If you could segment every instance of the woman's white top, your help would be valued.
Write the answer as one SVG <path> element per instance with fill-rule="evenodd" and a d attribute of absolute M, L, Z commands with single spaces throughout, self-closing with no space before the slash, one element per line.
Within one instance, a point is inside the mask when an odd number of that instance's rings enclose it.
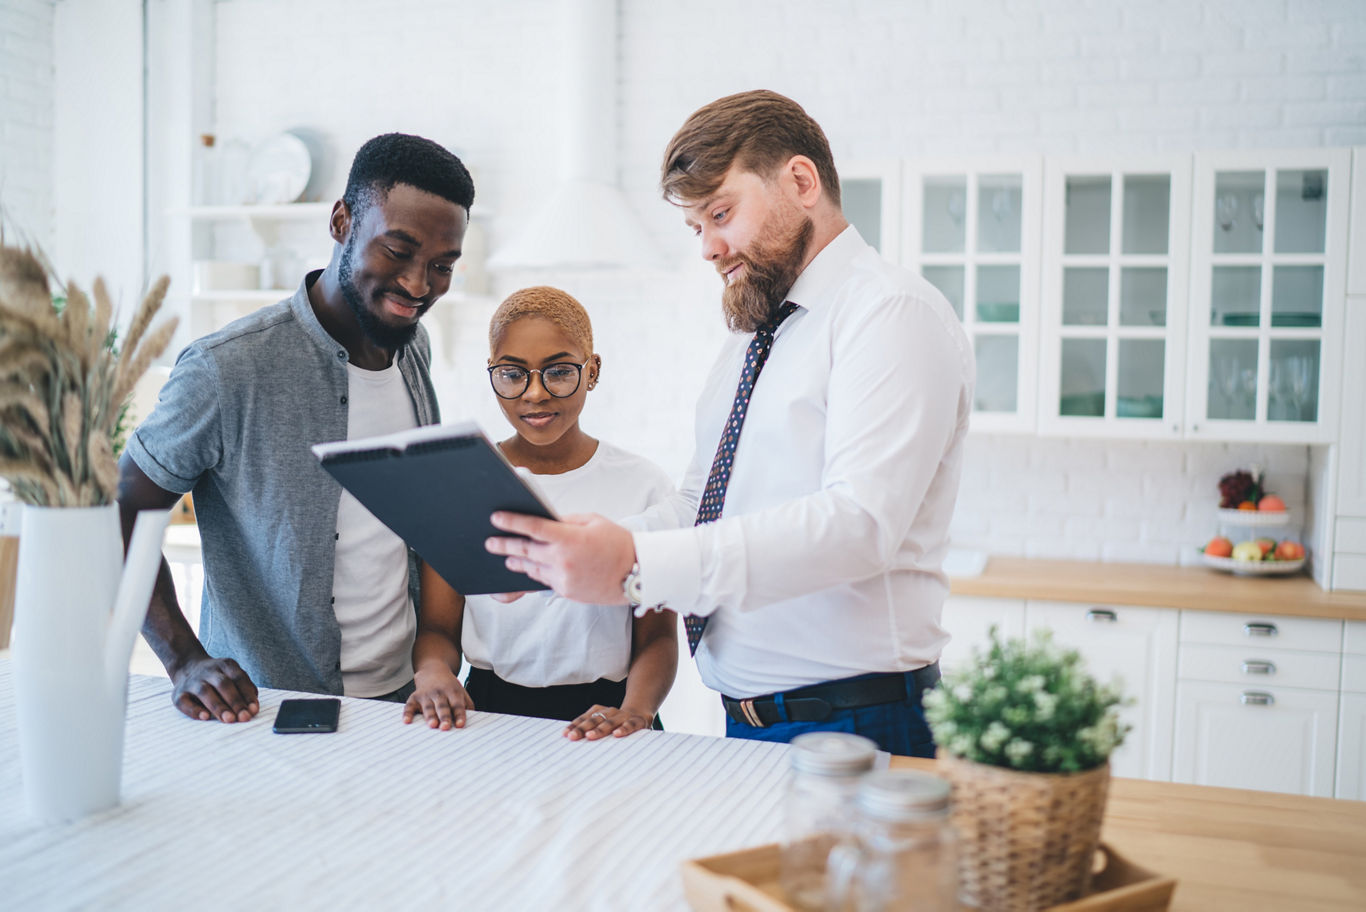
<path fill-rule="evenodd" d="M 461 638 L 462 651 L 471 666 L 490 670 L 507 682 L 530 687 L 586 683 L 602 678 L 619 681 L 626 676 L 630 662 L 632 613 L 625 605 L 600 606 L 574 602 L 547 591 L 528 594 L 508 605 L 487 596 L 470 596 L 466 599 Z M 665 472 L 652 462 L 600 440 L 595 454 L 582 467 L 558 475 L 533 475 L 534 483 L 559 516 L 595 512 L 615 521 L 640 512 L 670 496 L 675 488 Z"/>

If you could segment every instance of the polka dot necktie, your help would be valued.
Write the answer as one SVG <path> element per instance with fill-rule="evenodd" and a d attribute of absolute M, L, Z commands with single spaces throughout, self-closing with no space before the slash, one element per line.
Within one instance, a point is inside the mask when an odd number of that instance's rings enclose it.
<path fill-rule="evenodd" d="M 721 515 L 738 441 L 747 412 L 748 406 L 758 375 L 767 359 L 778 327 L 798 306 L 787 301 L 770 321 L 758 328 L 748 347 L 737 390 L 727 423 L 721 436 L 698 510 L 695 526 L 717 520 Z M 694 656 L 708 621 L 708 616 L 685 615 L 685 627 L 690 654 Z"/>

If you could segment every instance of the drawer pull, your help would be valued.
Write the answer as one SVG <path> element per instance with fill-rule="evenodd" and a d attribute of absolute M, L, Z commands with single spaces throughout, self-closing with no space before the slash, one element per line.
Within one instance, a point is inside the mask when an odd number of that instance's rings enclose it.
<path fill-rule="evenodd" d="M 1273 637 L 1277 635 L 1278 631 L 1276 625 L 1271 623 L 1253 622 L 1245 624 L 1243 628 L 1245 635 L 1249 636 L 1264 637 Z"/>
<path fill-rule="evenodd" d="M 1100 608 L 1092 608 L 1086 612 L 1086 620 L 1093 622 L 1102 622 L 1113 623 L 1117 622 L 1117 614 L 1112 610 Z"/>
<path fill-rule="evenodd" d="M 1241 704 L 1246 705 L 1269 706 L 1274 704 L 1274 698 L 1272 694 L 1266 692 L 1252 691 L 1244 691 L 1241 695 Z"/>
<path fill-rule="evenodd" d="M 1252 675 L 1265 675 L 1267 676 L 1275 674 L 1276 668 L 1273 662 L 1266 660 L 1247 660 L 1242 663 L 1241 668 L 1243 674 Z"/>

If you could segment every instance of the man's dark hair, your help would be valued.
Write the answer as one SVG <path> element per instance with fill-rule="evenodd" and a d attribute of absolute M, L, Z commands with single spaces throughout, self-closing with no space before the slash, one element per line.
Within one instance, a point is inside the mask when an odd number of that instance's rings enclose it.
<path fill-rule="evenodd" d="M 369 139 L 357 152 L 350 170 L 343 198 L 354 219 L 358 219 L 376 198 L 384 196 L 397 184 L 407 184 L 446 199 L 465 209 L 468 214 L 474 199 L 474 187 L 470 174 L 459 158 L 437 143 L 422 137 L 399 133 L 388 133 Z"/>

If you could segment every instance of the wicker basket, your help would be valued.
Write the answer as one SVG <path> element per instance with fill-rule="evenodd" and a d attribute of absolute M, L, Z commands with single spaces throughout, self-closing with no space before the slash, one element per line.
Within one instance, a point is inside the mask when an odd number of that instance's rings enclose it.
<path fill-rule="evenodd" d="M 960 760 L 940 752 L 937 772 L 953 784 L 953 819 L 960 841 L 960 895 L 968 905 L 997 912 L 1032 912 L 1082 897 L 1089 888 L 1104 813 L 1110 775 L 1109 764 L 1076 775 L 1022 772 Z"/>

